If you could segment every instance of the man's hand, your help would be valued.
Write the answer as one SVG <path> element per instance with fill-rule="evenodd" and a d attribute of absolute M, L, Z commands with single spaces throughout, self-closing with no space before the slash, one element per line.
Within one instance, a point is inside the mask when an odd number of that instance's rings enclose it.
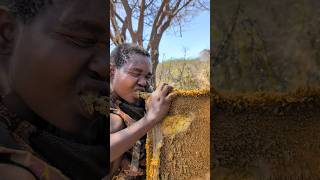
<path fill-rule="evenodd" d="M 147 112 L 145 116 L 132 125 L 119 131 L 114 131 L 110 135 L 110 162 L 113 162 L 134 145 L 134 144 L 138 140 L 154 127 L 157 123 L 161 122 L 168 112 L 172 100 L 176 95 L 176 93 L 169 93 L 172 91 L 173 87 L 166 84 L 161 84 L 151 95 L 146 104 Z M 111 120 L 116 120 L 115 118 Z"/>
<path fill-rule="evenodd" d="M 173 87 L 165 83 L 162 83 L 151 95 L 149 99 L 147 100 L 146 107 L 147 107 L 146 120 L 151 121 L 155 121 L 153 122 L 158 123 L 162 121 L 165 116 L 166 116 L 169 110 L 171 103 L 173 99 L 176 95 L 176 93 L 171 93 L 171 92 L 173 89 Z"/>

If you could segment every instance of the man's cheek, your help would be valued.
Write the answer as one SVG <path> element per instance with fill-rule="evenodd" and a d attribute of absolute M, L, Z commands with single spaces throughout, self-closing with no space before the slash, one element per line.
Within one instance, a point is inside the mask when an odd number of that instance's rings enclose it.
<path fill-rule="evenodd" d="M 129 75 L 127 75 L 122 79 L 122 83 L 125 83 L 123 85 L 129 88 L 131 88 L 135 87 L 136 81 L 137 83 L 137 78 L 135 78 Z"/>

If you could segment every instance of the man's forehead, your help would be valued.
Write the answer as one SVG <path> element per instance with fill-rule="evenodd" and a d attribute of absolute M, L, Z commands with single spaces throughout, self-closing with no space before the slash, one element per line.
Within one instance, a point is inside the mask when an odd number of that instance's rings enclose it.
<path fill-rule="evenodd" d="M 124 65 L 124 68 L 130 71 L 143 72 L 151 73 L 152 69 L 151 63 L 147 63 L 143 61 L 129 61 L 131 60 L 127 61 Z"/>
<path fill-rule="evenodd" d="M 136 66 L 132 65 L 134 66 L 129 66 L 125 68 L 127 71 L 134 72 L 142 73 L 150 75 L 152 75 L 152 70 L 153 69 L 139 66 Z"/>
<path fill-rule="evenodd" d="M 59 21 L 61 25 L 76 29 L 82 27 L 80 28 L 85 28 L 96 31 L 102 31 L 101 33 L 107 32 L 107 5 L 105 0 L 70 0 L 67 2 L 59 2 L 62 0 L 54 0 L 58 3 L 58 7 L 60 5 L 66 6 L 68 7 L 64 7 L 64 11 L 62 13 L 59 17 Z"/>

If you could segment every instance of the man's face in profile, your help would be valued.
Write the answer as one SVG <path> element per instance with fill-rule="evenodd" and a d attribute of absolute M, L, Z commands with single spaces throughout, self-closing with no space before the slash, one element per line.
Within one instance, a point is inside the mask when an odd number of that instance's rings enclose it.
<path fill-rule="evenodd" d="M 70 0 L 66 1 L 58 0 L 53 0 L 53 5 L 49 5 L 28 24 L 18 23 L 15 44 L 10 62 L 11 89 L 35 112 L 44 119 L 63 129 L 71 131 L 75 131 L 80 123 L 88 123 L 92 118 L 84 109 L 81 104 L 80 95 L 89 91 L 98 93 L 98 92 L 106 94 L 107 58 L 107 8 L 105 0 Z"/>

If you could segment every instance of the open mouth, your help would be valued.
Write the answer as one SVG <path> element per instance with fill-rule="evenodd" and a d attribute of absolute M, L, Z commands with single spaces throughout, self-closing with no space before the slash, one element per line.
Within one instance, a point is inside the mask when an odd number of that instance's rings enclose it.
<path fill-rule="evenodd" d="M 99 114 L 106 116 L 108 116 L 109 110 L 109 97 L 100 95 L 96 93 L 89 92 L 85 92 L 87 93 L 80 94 L 80 98 L 81 106 L 85 112 L 91 116 L 92 116 L 98 113 Z"/>
<path fill-rule="evenodd" d="M 87 83 L 82 85 L 81 89 L 78 94 L 78 95 L 80 99 L 80 104 L 81 108 L 89 118 L 93 118 L 95 115 L 100 114 L 106 116 L 107 116 L 109 112 L 109 89 L 108 89 L 106 84 L 99 81 L 91 81 L 91 83 Z"/>
<path fill-rule="evenodd" d="M 110 90 L 108 86 L 106 81 L 98 80 L 100 79 L 90 78 L 85 78 L 80 81 L 77 85 L 76 90 L 77 97 L 79 101 L 79 106 L 81 113 L 81 114 L 90 119 L 96 119 L 94 118 L 97 114 L 108 115 L 109 109 L 109 98 L 108 98 Z"/>
<path fill-rule="evenodd" d="M 135 91 L 140 92 L 144 92 L 146 90 L 144 89 L 135 89 Z"/>

